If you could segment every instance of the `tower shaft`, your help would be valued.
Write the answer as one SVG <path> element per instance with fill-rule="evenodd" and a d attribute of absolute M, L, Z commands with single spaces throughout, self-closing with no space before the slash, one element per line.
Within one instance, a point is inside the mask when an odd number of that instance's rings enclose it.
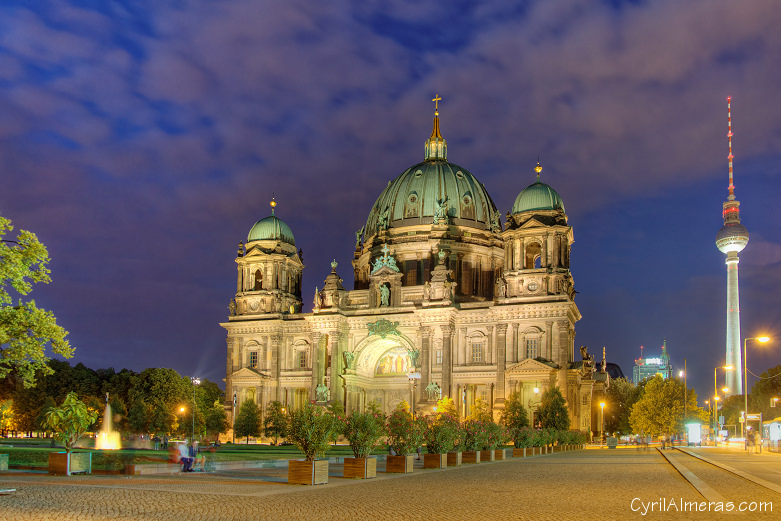
<path fill-rule="evenodd" d="M 726 371 L 725 386 L 729 389 L 725 395 L 743 394 L 742 375 L 742 364 L 740 344 L 740 320 L 739 297 L 738 270 L 739 259 L 736 252 L 729 252 L 726 260 L 727 270 L 727 307 L 726 342 L 726 366 L 732 366 L 732 370 Z"/>

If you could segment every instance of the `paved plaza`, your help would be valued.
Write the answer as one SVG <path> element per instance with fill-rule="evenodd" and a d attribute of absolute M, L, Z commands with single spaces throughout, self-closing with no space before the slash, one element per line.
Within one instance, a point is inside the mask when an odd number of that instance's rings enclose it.
<path fill-rule="evenodd" d="M 590 449 L 438 470 L 417 470 L 411 475 L 378 474 L 376 479 L 364 481 L 333 477 L 328 485 L 306 487 L 271 481 L 263 471 L 253 470 L 200 474 L 178 474 L 151 476 L 112 476 L 98 475 L 63 477 L 19 471 L 0 474 L 0 489 L 17 489 L 0 497 L 0 520 L 71 520 L 132 519 L 197 521 L 204 520 L 448 520 L 516 519 L 520 520 L 669 519 L 780 519 L 781 495 L 699 460 L 677 453 L 689 470 L 709 481 L 734 505 L 744 502 L 773 502 L 773 512 L 757 513 L 677 512 L 669 509 L 669 501 L 701 502 L 704 498 L 656 451 Z M 747 463 L 761 469 L 764 476 L 781 485 L 781 455 L 747 455 L 742 458 L 756 457 Z M 650 511 L 653 502 L 668 501 L 667 512 Z M 723 458 L 731 458 L 729 465 L 740 466 L 739 457 L 724 453 Z M 717 451 L 700 450 L 708 458 L 722 457 Z M 650 509 L 643 516 L 644 504 Z"/>

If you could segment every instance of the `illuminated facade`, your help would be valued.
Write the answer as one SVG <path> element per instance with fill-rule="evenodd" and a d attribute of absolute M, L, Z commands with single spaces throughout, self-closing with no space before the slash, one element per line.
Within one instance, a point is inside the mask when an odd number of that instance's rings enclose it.
<path fill-rule="evenodd" d="M 357 232 L 353 261 L 354 289 L 344 289 L 335 260 L 321 288 L 316 289 L 311 313 L 302 312 L 301 278 L 304 266 L 291 229 L 274 214 L 257 222 L 239 249 L 237 289 L 228 321 L 221 324 L 227 331 L 226 405 L 252 398 L 264 409 L 272 399 L 294 408 L 307 401 L 325 403 L 339 399 L 348 411 L 363 409 L 374 400 L 388 413 L 402 400 L 413 401 L 417 412 L 429 411 L 441 396 L 452 396 L 462 417 L 467 416 L 479 396 L 492 405 L 497 419 L 507 396 L 516 390 L 530 409 L 536 408 L 543 390 L 557 385 L 568 402 L 572 428 L 591 431 L 591 403 L 593 394 L 603 392 L 610 379 L 582 349 L 583 359 L 575 361 L 574 326 L 581 316 L 574 301 L 575 292 L 570 267 L 570 249 L 574 239 L 560 195 L 540 179 L 542 168 L 536 165 L 536 181 L 519 193 L 505 223 L 484 186 L 467 169 L 447 161 L 447 143 L 440 133 L 438 109 L 430 138 L 425 143 L 425 160 L 409 168 L 389 183 L 370 210 L 365 225 Z"/>

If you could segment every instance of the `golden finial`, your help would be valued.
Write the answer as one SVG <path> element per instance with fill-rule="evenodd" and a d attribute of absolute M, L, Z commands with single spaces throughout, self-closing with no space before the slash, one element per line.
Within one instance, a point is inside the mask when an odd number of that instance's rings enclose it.
<path fill-rule="evenodd" d="M 438 115 L 438 102 L 442 100 L 442 98 L 437 94 L 436 93 L 435 98 L 432 99 L 433 102 L 435 102 L 435 115 Z"/>
<path fill-rule="evenodd" d="M 539 181 L 540 174 L 542 170 L 542 168 L 538 160 L 537 164 L 534 169 L 537 174 L 537 177 Z"/>
<path fill-rule="evenodd" d="M 272 211 L 272 215 L 274 215 L 274 210 L 277 204 L 274 197 L 272 195 L 272 199 L 269 204 L 270 204 Z"/>

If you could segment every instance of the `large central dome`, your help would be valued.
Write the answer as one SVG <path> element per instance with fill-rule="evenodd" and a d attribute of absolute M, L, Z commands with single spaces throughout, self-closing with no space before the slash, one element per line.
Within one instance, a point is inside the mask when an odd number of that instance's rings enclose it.
<path fill-rule="evenodd" d="M 425 161 L 409 168 L 388 184 L 376 201 L 368 217 L 365 228 L 366 236 L 374 235 L 379 229 L 432 224 L 440 209 L 446 205 L 448 222 L 455 225 L 472 227 L 483 230 L 499 231 L 499 215 L 495 205 L 482 184 L 466 169 L 447 161 L 447 145 L 440 133 L 438 111 L 436 111 L 432 133 L 425 145 Z"/>
<path fill-rule="evenodd" d="M 409 168 L 388 184 L 376 201 L 368 217 L 365 229 L 368 235 L 375 233 L 381 221 L 389 228 L 425 224 L 431 224 L 440 205 L 447 203 L 447 214 L 452 224 L 490 230 L 492 222 L 497 223 L 499 215 L 495 205 L 482 184 L 467 169 L 441 159 L 424 161 Z"/>

